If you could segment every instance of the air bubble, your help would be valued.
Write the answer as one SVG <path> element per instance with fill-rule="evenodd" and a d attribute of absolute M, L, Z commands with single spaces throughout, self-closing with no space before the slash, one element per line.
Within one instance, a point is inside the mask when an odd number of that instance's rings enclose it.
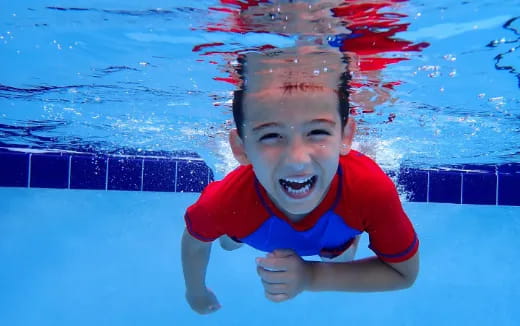
<path fill-rule="evenodd" d="M 455 55 L 451 54 L 446 54 L 448 55 L 444 55 L 443 57 L 446 61 L 450 61 L 452 62 L 456 61 L 456 59 Z"/>

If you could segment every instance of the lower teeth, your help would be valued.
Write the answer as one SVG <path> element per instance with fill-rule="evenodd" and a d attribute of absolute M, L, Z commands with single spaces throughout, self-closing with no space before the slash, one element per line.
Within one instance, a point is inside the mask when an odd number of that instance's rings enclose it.
<path fill-rule="evenodd" d="M 304 193 L 309 191 L 309 190 L 311 186 L 309 184 L 304 187 L 299 189 L 294 189 L 290 187 L 286 187 L 287 191 L 291 193 L 298 194 Z"/>

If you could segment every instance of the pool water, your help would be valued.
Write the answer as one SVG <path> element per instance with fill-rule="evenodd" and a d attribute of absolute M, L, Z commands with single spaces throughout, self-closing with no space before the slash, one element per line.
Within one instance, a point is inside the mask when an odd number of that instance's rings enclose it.
<path fill-rule="evenodd" d="M 221 176 L 232 160 L 224 144 L 229 127 L 231 91 L 236 87 L 228 82 L 230 66 L 238 54 L 267 45 L 283 48 L 294 46 L 299 30 L 292 34 L 267 33 L 278 26 L 236 25 L 239 6 L 231 3 L 253 3 L 257 1 L 221 1 L 217 0 L 185 1 L 79 1 L 59 3 L 32 1 L 2 3 L 0 13 L 0 55 L 3 63 L 0 78 L 0 146 L 46 148 L 109 153 L 146 153 L 152 151 L 192 150 L 200 153 Z M 380 163 L 395 166 L 401 163 L 421 168 L 445 164 L 494 164 L 518 162 L 517 138 L 519 129 L 520 13 L 517 0 L 496 1 L 370 1 L 354 0 L 342 5 L 349 10 L 363 10 L 371 18 L 354 17 L 354 26 L 328 14 L 330 22 L 344 27 L 319 35 L 324 39 L 350 33 L 357 35 L 346 43 L 347 50 L 360 57 L 360 66 L 368 65 L 365 71 L 355 71 L 352 101 L 358 106 L 356 118 L 360 127 L 357 141 L 374 145 Z M 255 6 L 263 15 L 276 8 L 277 2 Z M 373 70 L 370 65 L 389 59 L 385 67 Z M 355 99 L 361 92 L 371 99 L 364 103 Z M 367 110 L 372 103 L 379 103 L 373 110 Z M 370 46 L 373 39 L 378 41 L 377 46 Z M 243 13 L 247 18 L 255 14 Z M 247 31 L 236 31 L 241 26 Z"/>
<path fill-rule="evenodd" d="M 263 254 L 247 247 L 229 253 L 214 245 L 208 272 L 207 284 L 217 295 L 222 305 L 221 310 L 211 315 L 202 316 L 192 312 L 184 299 L 184 287 L 180 261 L 180 238 L 184 227 L 183 214 L 186 207 L 197 199 L 198 194 L 117 192 L 38 189 L 4 189 L 0 190 L 1 217 L 0 222 L 0 325 L 299 325 L 461 325 L 519 325 L 520 317 L 515 313 L 520 291 L 520 281 L 517 249 L 520 245 L 520 207 L 408 203 L 403 204 L 421 239 L 421 272 L 413 287 L 402 291 L 383 293 L 304 293 L 285 303 L 274 304 L 264 299 L 262 286 L 256 273 L 254 258 Z M 357 257 L 372 255 L 366 237 L 362 237 Z"/>

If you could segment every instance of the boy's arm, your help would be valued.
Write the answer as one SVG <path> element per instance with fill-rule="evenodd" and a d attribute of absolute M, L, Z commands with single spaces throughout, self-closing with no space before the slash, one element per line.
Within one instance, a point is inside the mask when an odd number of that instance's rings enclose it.
<path fill-rule="evenodd" d="M 419 269 L 419 251 L 413 256 L 404 262 L 394 263 L 388 263 L 383 261 L 376 257 L 372 257 L 345 263 L 334 263 L 308 262 L 311 278 L 308 286 L 308 290 L 313 291 L 324 291 L 331 290 L 360 292 L 385 291 L 402 289 L 410 287 L 415 282 Z"/>
<path fill-rule="evenodd" d="M 213 312 L 219 309 L 220 305 L 216 297 L 206 286 L 205 282 L 207 267 L 210 256 L 212 242 L 204 242 L 192 237 L 186 229 L 182 237 L 181 251 L 183 271 L 186 287 L 186 298 L 192 309 L 202 314 Z"/>
<path fill-rule="evenodd" d="M 372 257 L 345 263 L 305 261 L 292 250 L 276 250 L 265 257 L 257 258 L 257 271 L 262 281 L 267 299 L 278 302 L 292 298 L 304 290 L 313 291 L 340 291 L 363 292 L 396 290 L 410 287 L 414 282 L 417 276 L 419 268 L 419 256 L 418 252 L 406 261 L 398 263 L 386 263 L 376 257 Z"/>

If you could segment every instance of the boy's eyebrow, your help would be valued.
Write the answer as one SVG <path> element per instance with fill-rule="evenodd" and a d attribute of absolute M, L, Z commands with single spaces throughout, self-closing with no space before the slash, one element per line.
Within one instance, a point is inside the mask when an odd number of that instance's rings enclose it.
<path fill-rule="evenodd" d="M 267 123 L 263 123 L 253 128 L 252 129 L 253 132 L 257 132 L 260 130 L 270 127 L 281 127 L 282 125 L 281 123 L 273 122 L 269 122 Z M 331 125 L 331 127 L 335 127 L 336 126 L 336 122 L 328 119 L 322 118 L 317 118 L 319 119 L 314 119 L 304 124 L 324 123 Z"/>
<path fill-rule="evenodd" d="M 320 118 L 318 119 L 314 119 L 307 123 L 307 124 L 320 123 L 324 123 L 329 124 L 333 127 L 336 126 L 336 122 L 335 121 L 324 118 Z"/>
<path fill-rule="evenodd" d="M 280 127 L 281 125 L 280 123 L 274 122 L 267 122 L 269 123 L 265 123 L 259 124 L 259 125 L 252 128 L 252 131 L 255 132 L 256 132 L 262 129 L 270 127 Z"/>

